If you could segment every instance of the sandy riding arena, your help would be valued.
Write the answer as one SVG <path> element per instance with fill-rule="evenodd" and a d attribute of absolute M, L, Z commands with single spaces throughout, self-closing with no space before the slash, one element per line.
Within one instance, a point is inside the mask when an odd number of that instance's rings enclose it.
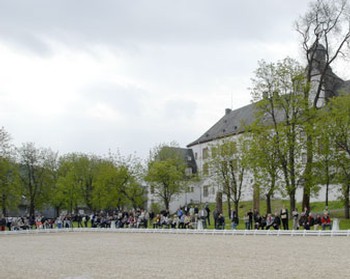
<path fill-rule="evenodd" d="M 0 263 L 0 278 L 67 278 L 74 279 L 111 278 L 333 278 L 350 278 L 350 241 L 349 237 L 309 236 L 257 236 L 180 234 L 138 233 L 65 232 L 61 233 L 17 235 L 0 235 L 1 258 Z"/>

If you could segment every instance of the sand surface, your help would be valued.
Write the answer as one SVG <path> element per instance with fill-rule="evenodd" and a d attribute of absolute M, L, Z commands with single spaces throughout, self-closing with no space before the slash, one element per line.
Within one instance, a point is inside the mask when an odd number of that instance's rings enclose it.
<path fill-rule="evenodd" d="M 344 237 L 258 236 L 206 235 L 150 234 L 70 232 L 65 233 L 25 235 L 7 235 L 0 236 L 1 257 L 0 262 L 0 278 L 70 278 L 81 279 L 104 278 L 333 278 L 350 278 L 350 237 Z"/>

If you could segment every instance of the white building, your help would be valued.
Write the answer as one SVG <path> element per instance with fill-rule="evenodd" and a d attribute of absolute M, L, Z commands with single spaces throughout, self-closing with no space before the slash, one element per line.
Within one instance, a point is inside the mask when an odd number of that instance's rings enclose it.
<path fill-rule="evenodd" d="M 217 183 L 210 178 L 210 171 L 208 167 L 208 161 L 210 153 L 210 147 L 217 144 L 223 139 L 236 140 L 244 131 L 245 126 L 251 124 L 254 120 L 254 116 L 255 104 L 253 103 L 234 110 L 226 109 L 223 117 L 222 117 L 198 139 L 187 145 L 187 151 L 195 164 L 195 170 L 199 173 L 202 178 L 199 182 L 190 187 L 191 191 L 180 195 L 171 203 L 171 211 L 176 210 L 179 206 L 183 206 L 190 203 L 198 203 L 215 202 L 216 194 L 218 187 Z M 350 92 L 350 81 L 344 81 L 332 72 L 331 68 L 327 69 L 325 82 L 322 86 L 322 90 L 321 94 L 317 100 L 316 107 L 324 106 L 325 102 L 330 98 L 338 95 L 340 91 Z M 325 62 L 325 50 L 322 45 L 318 45 L 315 56 L 313 60 L 312 73 L 312 88 L 316 88 L 319 84 L 320 80 L 320 72 Z M 245 189 L 243 193 L 242 200 L 252 200 L 252 187 L 242 187 Z M 322 188 L 317 197 L 312 197 L 310 201 L 324 200 L 325 194 L 325 190 Z M 337 194 L 334 190 L 335 187 L 330 187 L 329 200 L 337 199 Z M 248 175 L 243 184 L 254 184 L 252 175 Z M 296 200 L 301 202 L 302 196 L 301 189 L 297 189 Z M 149 203 L 156 202 L 155 198 L 150 195 Z M 310 102 L 315 98 L 311 91 L 310 98 Z"/>

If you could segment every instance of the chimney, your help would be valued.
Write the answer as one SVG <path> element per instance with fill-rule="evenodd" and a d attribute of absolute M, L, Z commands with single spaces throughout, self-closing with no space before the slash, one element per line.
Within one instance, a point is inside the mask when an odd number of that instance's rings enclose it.
<path fill-rule="evenodd" d="M 226 108 L 225 111 L 225 115 L 228 115 L 232 110 L 230 108 Z"/>

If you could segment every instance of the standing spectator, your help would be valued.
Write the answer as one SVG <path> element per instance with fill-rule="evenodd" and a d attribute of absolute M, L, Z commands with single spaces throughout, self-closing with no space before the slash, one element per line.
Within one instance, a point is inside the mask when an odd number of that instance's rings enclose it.
<path fill-rule="evenodd" d="M 185 212 L 186 216 L 189 212 L 189 208 L 187 204 L 183 207 L 184 214 Z"/>
<path fill-rule="evenodd" d="M 2 215 L 0 218 L 0 231 L 5 231 L 6 225 L 6 218 Z"/>
<path fill-rule="evenodd" d="M 199 214 L 199 209 L 197 204 L 194 209 L 194 214 Z"/>
<path fill-rule="evenodd" d="M 200 223 L 201 221 L 203 225 L 203 229 L 206 229 L 207 227 L 206 223 L 207 215 L 207 210 L 205 208 L 204 206 L 200 211 L 199 214 Z"/>
<path fill-rule="evenodd" d="M 207 212 L 207 222 L 210 227 L 210 209 L 208 204 L 207 202 L 205 208 Z"/>
<path fill-rule="evenodd" d="M 191 205 L 189 209 L 189 214 L 192 215 L 190 216 L 195 215 L 194 209 L 195 208 Z"/>
<path fill-rule="evenodd" d="M 177 213 L 178 218 L 181 219 L 182 215 L 184 214 L 181 208 L 182 207 L 178 208 Z"/>
<path fill-rule="evenodd" d="M 62 219 L 60 215 L 59 218 L 58 216 L 55 222 L 58 229 L 61 229 L 62 227 Z"/>
<path fill-rule="evenodd" d="M 81 214 L 79 214 L 76 216 L 76 220 L 78 224 L 78 228 L 79 228 L 83 227 L 82 220 L 83 218 Z"/>
<path fill-rule="evenodd" d="M 249 230 L 249 219 L 248 212 L 244 215 L 243 220 L 245 224 L 245 229 L 248 230 Z"/>
<path fill-rule="evenodd" d="M 251 209 L 250 209 L 247 214 L 248 214 L 249 218 L 249 229 L 250 231 L 253 227 L 253 213 Z"/>
<path fill-rule="evenodd" d="M 292 210 L 293 226 L 293 230 L 298 230 L 299 228 L 299 214 L 297 208 L 294 208 L 293 212 Z"/>
<path fill-rule="evenodd" d="M 219 216 L 220 213 L 218 209 L 217 210 L 217 206 L 213 212 L 214 224 L 214 228 L 217 229 L 218 223 L 217 224 Z"/>
<path fill-rule="evenodd" d="M 84 226 L 87 227 L 88 226 L 88 222 L 90 218 L 89 215 L 85 215 Z"/>
<path fill-rule="evenodd" d="M 282 223 L 284 231 L 285 230 L 289 230 L 288 219 L 289 219 L 288 216 L 288 208 L 287 210 L 283 204 L 281 211 L 280 212 L 280 216 Z"/>
<path fill-rule="evenodd" d="M 9 231 L 11 231 L 11 230 L 13 219 L 12 217 L 7 217 L 7 221 L 6 225 Z"/>
<path fill-rule="evenodd" d="M 239 220 L 237 214 L 235 210 L 232 210 L 231 217 L 231 222 L 232 230 L 236 230 L 237 224 L 238 226 Z"/>

